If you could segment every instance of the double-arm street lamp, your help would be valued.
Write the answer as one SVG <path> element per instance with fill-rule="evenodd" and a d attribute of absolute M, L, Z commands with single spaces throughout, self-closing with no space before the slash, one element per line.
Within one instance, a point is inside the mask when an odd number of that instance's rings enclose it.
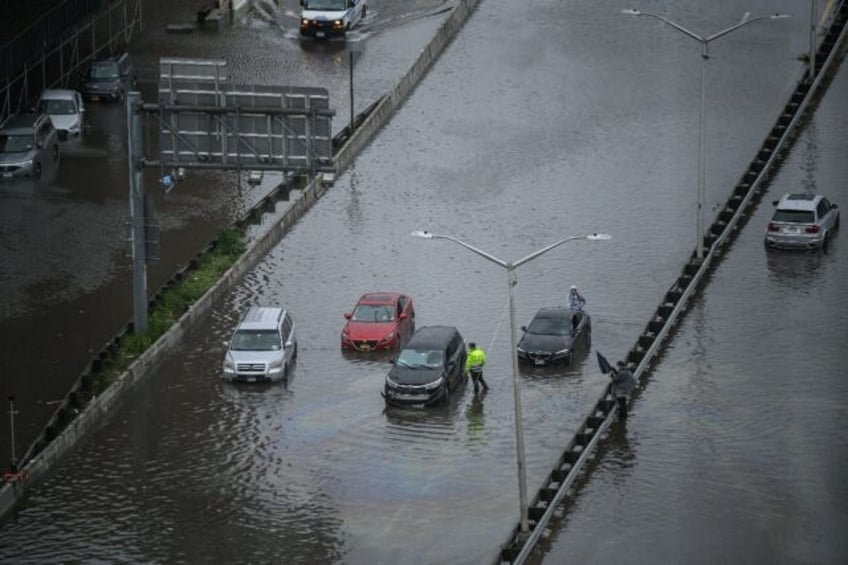
<path fill-rule="evenodd" d="M 611 239 L 611 235 L 603 234 L 594 234 L 566 237 L 521 259 L 513 262 L 504 261 L 459 239 L 446 235 L 433 234 L 427 231 L 414 231 L 412 236 L 428 239 L 445 239 L 453 242 L 506 269 L 508 278 L 509 307 L 511 346 L 516 441 L 521 523 L 521 533 L 527 533 L 529 529 L 524 443 L 523 421 L 520 396 L 518 359 L 516 347 L 517 339 L 513 290 L 517 282 L 515 271 L 516 268 L 549 251 L 569 241 L 582 240 L 604 240 Z"/>
<path fill-rule="evenodd" d="M 647 16 L 658 19 L 685 35 L 699 42 L 701 46 L 702 67 L 701 72 L 701 95 L 699 135 L 699 171 L 696 215 L 696 253 L 699 260 L 703 259 L 703 240 L 704 230 L 703 207 L 705 188 L 705 163 L 704 159 L 705 145 L 705 105 L 707 60 L 709 59 L 708 46 L 710 42 L 745 26 L 764 19 L 777 19 L 788 18 L 788 15 L 779 13 L 747 19 L 747 13 L 741 22 L 707 37 L 700 36 L 680 25 L 660 15 L 633 9 L 625 9 L 622 13 L 635 16 Z"/>

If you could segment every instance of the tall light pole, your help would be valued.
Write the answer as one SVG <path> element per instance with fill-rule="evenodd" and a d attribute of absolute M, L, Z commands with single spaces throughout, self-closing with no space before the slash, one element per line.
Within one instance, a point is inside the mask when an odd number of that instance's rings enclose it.
<path fill-rule="evenodd" d="M 701 96 L 699 134 L 699 170 L 696 215 L 696 254 L 699 261 L 704 258 L 703 239 L 704 231 L 703 206 L 705 191 L 705 106 L 707 61 L 709 57 L 708 46 L 710 42 L 745 26 L 764 19 L 780 19 L 790 17 L 785 14 L 777 14 L 756 17 L 749 20 L 747 12 L 741 22 L 707 37 L 700 36 L 680 25 L 660 15 L 633 9 L 625 9 L 621 13 L 637 16 L 648 16 L 659 20 L 669 25 L 674 29 L 695 40 L 701 44 L 701 56 L 702 60 L 701 77 Z"/>
<path fill-rule="evenodd" d="M 445 239 L 453 242 L 465 248 L 506 269 L 508 278 L 509 307 L 513 385 L 517 455 L 521 525 L 521 532 L 526 534 L 529 530 L 524 441 L 523 420 L 520 397 L 518 356 L 516 348 L 517 337 L 513 291 L 517 281 L 515 269 L 525 263 L 569 241 L 582 240 L 604 240 L 611 239 L 611 235 L 603 234 L 594 234 L 566 237 L 515 262 L 504 261 L 490 254 L 452 236 L 435 234 L 425 231 L 413 231 L 412 236 L 428 239 Z"/>

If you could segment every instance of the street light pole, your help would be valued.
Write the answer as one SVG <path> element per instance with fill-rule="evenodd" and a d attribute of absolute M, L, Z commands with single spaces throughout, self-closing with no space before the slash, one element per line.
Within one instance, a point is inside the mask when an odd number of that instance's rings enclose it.
<path fill-rule="evenodd" d="M 628 15 L 651 17 L 662 21 L 681 33 L 701 43 L 701 56 L 702 60 L 701 73 L 701 96 L 699 126 L 698 188 L 697 193 L 696 218 L 696 256 L 699 261 L 703 259 L 704 249 L 703 243 L 704 227 L 703 208 L 705 196 L 705 130 L 706 76 L 707 62 L 709 58 L 708 46 L 710 42 L 745 26 L 764 19 L 780 19 L 789 17 L 788 15 L 779 13 L 747 19 L 747 12 L 740 22 L 710 36 L 703 37 L 672 21 L 660 15 L 633 9 L 626 9 L 621 12 Z"/>
<path fill-rule="evenodd" d="M 606 234 L 592 234 L 566 237 L 515 262 L 504 261 L 488 253 L 454 237 L 446 235 L 434 234 L 427 231 L 413 231 L 412 236 L 428 239 L 446 239 L 459 245 L 506 269 L 508 286 L 513 387 L 519 492 L 520 512 L 520 528 L 522 533 L 529 533 L 528 508 L 522 407 L 520 395 L 520 386 L 518 358 L 516 349 L 517 339 L 517 334 L 514 301 L 514 288 L 517 284 L 517 279 L 515 271 L 517 267 L 567 242 L 577 240 L 606 240 L 612 237 Z"/>

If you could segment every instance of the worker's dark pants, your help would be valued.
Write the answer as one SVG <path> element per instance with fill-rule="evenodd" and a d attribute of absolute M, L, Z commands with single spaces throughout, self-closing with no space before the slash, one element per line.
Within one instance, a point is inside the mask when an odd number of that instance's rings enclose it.
<path fill-rule="evenodd" d="M 482 386 L 484 390 L 488 390 L 489 388 L 483 377 L 483 373 L 482 369 L 472 368 L 470 371 L 470 373 L 474 388 L 474 392 L 477 393 L 479 389 L 479 386 L 483 385 Z"/>
<path fill-rule="evenodd" d="M 627 418 L 628 409 L 627 404 L 628 400 L 626 396 L 620 396 L 622 397 L 617 397 L 617 401 L 618 411 L 619 418 Z"/>

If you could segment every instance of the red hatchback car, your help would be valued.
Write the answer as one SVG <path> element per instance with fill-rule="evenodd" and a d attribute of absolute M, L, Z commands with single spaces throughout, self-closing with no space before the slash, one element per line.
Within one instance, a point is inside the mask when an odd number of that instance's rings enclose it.
<path fill-rule="evenodd" d="M 375 292 L 362 295 L 354 308 L 353 312 L 345 313 L 344 317 L 348 320 L 341 334 L 341 346 L 343 350 L 364 352 L 375 351 L 397 351 L 411 337 L 415 329 L 415 315 L 412 297 L 403 294 L 390 292 Z"/>

